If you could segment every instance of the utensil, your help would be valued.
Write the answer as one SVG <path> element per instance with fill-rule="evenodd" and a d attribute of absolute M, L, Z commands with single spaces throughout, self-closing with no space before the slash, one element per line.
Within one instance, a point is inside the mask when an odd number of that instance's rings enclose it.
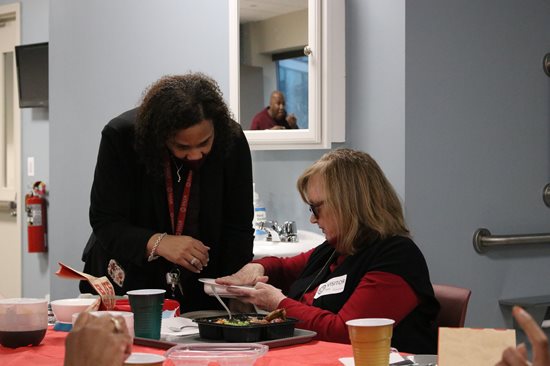
<path fill-rule="evenodd" d="M 211 284 L 210 287 L 214 295 L 218 301 L 224 308 L 227 311 L 229 319 L 232 319 L 232 315 L 230 310 L 217 293 L 215 285 Z"/>

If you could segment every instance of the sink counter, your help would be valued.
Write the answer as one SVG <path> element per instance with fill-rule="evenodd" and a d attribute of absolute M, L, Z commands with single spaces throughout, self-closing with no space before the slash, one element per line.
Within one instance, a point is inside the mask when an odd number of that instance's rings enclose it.
<path fill-rule="evenodd" d="M 317 246 L 325 241 L 325 237 L 323 235 L 308 231 L 302 230 L 297 231 L 299 242 L 275 242 L 263 240 L 254 240 L 254 259 L 258 259 L 267 256 L 287 257 L 294 256 L 303 252 L 305 252 Z"/>

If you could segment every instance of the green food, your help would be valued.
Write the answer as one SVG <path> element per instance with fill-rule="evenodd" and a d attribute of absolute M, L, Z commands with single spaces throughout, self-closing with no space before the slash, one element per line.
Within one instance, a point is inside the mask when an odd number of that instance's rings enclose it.
<path fill-rule="evenodd" d="M 224 323 L 225 325 L 240 326 L 246 326 L 250 325 L 250 323 L 249 321 L 245 321 L 234 319 L 226 319 Z"/>

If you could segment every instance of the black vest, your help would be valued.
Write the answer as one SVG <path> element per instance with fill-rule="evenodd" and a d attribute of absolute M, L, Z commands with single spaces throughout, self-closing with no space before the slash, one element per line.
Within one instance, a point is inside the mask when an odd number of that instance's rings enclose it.
<path fill-rule="evenodd" d="M 335 249 L 326 242 L 317 247 L 311 255 L 300 277 L 294 282 L 289 291 L 289 297 L 299 300 L 305 291 L 310 291 L 332 278 L 347 275 L 345 287 L 342 293 L 321 296 L 313 301 L 312 305 L 337 314 L 355 290 L 361 280 L 367 272 L 380 271 L 399 275 L 410 285 L 420 299 L 420 304 L 399 323 L 394 328 L 392 339 L 392 346 L 403 352 L 419 354 L 437 354 L 437 329 L 435 325 L 435 319 L 439 309 L 439 304 L 435 298 L 425 259 L 416 244 L 408 238 L 397 236 L 382 240 L 376 239 L 364 244 L 356 254 L 347 257 L 334 271 L 330 272 L 330 263 L 324 266 Z M 332 257 L 331 262 L 335 261 L 338 255 Z M 394 300 L 399 303 L 399 297 Z"/>

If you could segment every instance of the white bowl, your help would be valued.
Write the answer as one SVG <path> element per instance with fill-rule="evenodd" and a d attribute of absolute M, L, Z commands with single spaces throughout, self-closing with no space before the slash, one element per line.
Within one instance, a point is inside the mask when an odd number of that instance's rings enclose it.
<path fill-rule="evenodd" d="M 51 301 L 51 306 L 57 322 L 72 324 L 72 314 L 79 313 L 85 311 L 98 300 L 94 298 L 74 298 L 72 299 L 63 299 Z"/>

